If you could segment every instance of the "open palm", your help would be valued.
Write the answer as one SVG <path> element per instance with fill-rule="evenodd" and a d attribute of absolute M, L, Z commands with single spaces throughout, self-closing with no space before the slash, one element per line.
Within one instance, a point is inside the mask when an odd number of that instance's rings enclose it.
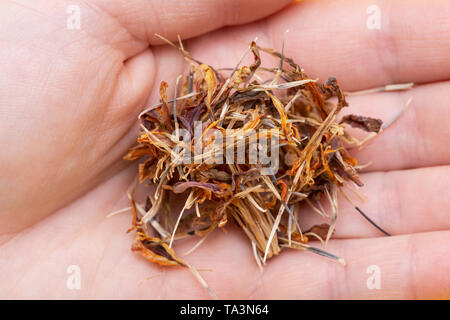
<path fill-rule="evenodd" d="M 173 84 L 177 75 L 183 73 L 186 66 L 180 54 L 153 36 L 158 33 L 173 40 L 180 34 L 188 51 L 196 58 L 217 67 L 235 66 L 247 43 L 257 37 L 261 46 L 281 48 L 282 35 L 287 28 L 285 54 L 294 58 L 311 77 L 323 79 L 336 75 L 345 91 L 355 91 L 392 83 L 415 82 L 416 86 L 410 91 L 375 93 L 349 97 L 349 112 L 377 117 L 387 121 L 395 117 L 412 95 L 412 104 L 397 122 L 363 149 L 352 153 L 362 163 L 373 162 L 361 176 L 368 200 L 359 206 L 394 236 L 385 238 L 342 201 L 335 236 L 326 249 L 346 259 L 346 267 L 306 252 L 287 251 L 272 259 L 261 274 L 253 260 L 249 240 L 236 228 L 230 228 L 227 234 L 216 230 L 200 248 L 185 259 L 200 271 L 219 298 L 450 298 L 450 165 L 450 8 L 439 1 L 394 1 L 380 7 L 381 28 L 367 28 L 367 1 L 304 1 L 286 6 L 290 1 L 224 1 L 214 0 L 162 1 L 126 0 L 58 1 L 56 5 L 45 0 L 29 1 L 0 1 L 0 147 L 0 298 L 208 298 L 207 294 L 186 269 L 156 267 L 130 251 L 133 235 L 124 233 L 132 220 L 128 213 L 105 219 L 108 213 L 129 205 L 125 193 L 137 169 L 120 159 L 134 142 L 137 132 L 137 116 L 144 107 L 158 100 L 159 82 L 163 79 Z M 68 5 L 77 5 L 80 9 L 81 24 L 79 29 L 67 29 Z M 66 285 L 72 265 L 79 266 L 81 289 L 71 291 Z M 367 285 L 368 270 L 380 271 L 380 286 L 376 288 Z M 197 241 L 193 239 L 176 246 L 181 256 Z"/>

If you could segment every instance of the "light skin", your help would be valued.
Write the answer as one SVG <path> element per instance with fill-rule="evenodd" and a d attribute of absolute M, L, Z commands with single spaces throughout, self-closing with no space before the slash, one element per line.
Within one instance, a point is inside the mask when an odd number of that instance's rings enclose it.
<path fill-rule="evenodd" d="M 186 47 L 196 58 L 218 67 L 235 66 L 247 43 L 257 37 L 261 46 L 280 48 L 282 35 L 286 29 L 286 54 L 296 60 L 311 77 L 324 80 L 331 75 L 336 76 L 345 91 L 356 91 L 392 83 L 415 82 L 416 86 L 410 91 L 371 94 L 349 97 L 350 107 L 346 112 L 374 116 L 389 122 L 413 95 L 412 104 L 399 120 L 362 150 L 352 153 L 362 163 L 373 162 L 360 176 L 366 186 L 360 190 L 369 199 L 359 206 L 394 236 L 385 238 L 342 200 L 335 236 L 326 249 L 347 260 L 347 267 L 306 252 L 286 251 L 269 261 L 261 275 L 253 258 L 249 241 L 237 228 L 229 226 L 226 233 L 217 231 L 196 251 L 184 259 L 201 270 L 201 274 L 220 298 L 288 298 L 450 298 L 450 191 L 447 184 L 450 179 L 450 7 L 440 0 L 380 2 L 381 30 L 368 30 L 366 8 L 375 1 L 307 1 L 291 4 L 287 1 L 254 0 L 246 1 L 176 1 L 112 0 L 71 1 L 0 1 L 0 209 L 0 298 L 209 298 L 206 292 L 184 268 L 159 268 L 129 251 L 133 235 L 125 233 L 131 222 L 131 214 L 125 213 L 106 219 L 107 214 L 128 205 L 125 194 L 136 173 L 136 166 L 120 159 L 134 141 L 138 130 L 136 119 L 142 109 L 158 100 L 159 82 L 164 79 L 173 87 L 176 76 L 187 69 L 177 50 L 163 45 L 153 34 L 158 33 L 173 40 L 180 34 Z M 66 29 L 67 6 L 74 4 L 81 8 L 81 29 Z M 67 290 L 67 267 L 78 264 L 81 271 L 81 290 Z M 369 265 L 378 265 L 381 271 L 381 289 L 369 290 L 366 285 Z M 176 246 L 181 255 L 197 242 L 192 239 Z M 318 220 L 305 210 L 303 223 L 314 223 Z"/>

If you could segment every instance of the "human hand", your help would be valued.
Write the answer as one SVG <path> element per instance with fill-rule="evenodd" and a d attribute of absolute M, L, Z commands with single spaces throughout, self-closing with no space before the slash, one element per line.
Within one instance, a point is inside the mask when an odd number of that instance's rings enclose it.
<path fill-rule="evenodd" d="M 442 6 L 441 1 L 397 1 L 380 8 L 381 25 L 379 30 L 368 29 L 366 8 L 372 3 L 361 1 L 308 1 L 294 4 L 273 15 L 290 1 L 183 1 L 166 1 L 163 6 L 155 1 L 97 1 L 61 1 L 55 6 L 46 1 L 5 1 L 0 4 L 1 26 L 0 93 L 1 118 L 0 242 L 1 298 L 204 298 L 208 296 L 185 269 L 163 269 L 149 263 L 130 251 L 132 236 L 125 233 L 131 218 L 126 214 L 104 219 L 107 213 L 129 205 L 124 195 L 136 172 L 135 166 L 128 167 L 121 157 L 134 142 L 137 132 L 136 117 L 144 107 L 158 100 L 159 81 L 173 81 L 187 66 L 177 51 L 162 44 L 153 34 L 159 33 L 173 40 L 180 34 L 186 47 L 194 57 L 218 67 L 234 66 L 248 42 L 257 36 L 260 46 L 279 48 L 286 28 L 286 55 L 294 58 L 310 76 L 325 79 L 331 75 L 336 76 L 345 91 L 355 91 L 387 84 L 412 81 L 419 85 L 409 91 L 350 96 L 348 112 L 372 116 L 386 120 L 392 119 L 413 95 L 413 103 L 397 122 L 362 150 L 352 154 L 362 163 L 373 162 L 361 176 L 368 199 L 362 206 L 371 217 L 394 236 L 385 239 L 343 201 L 335 235 L 327 250 L 346 258 L 346 268 L 305 252 L 287 251 L 269 261 L 263 274 L 259 273 L 247 238 L 232 227 L 227 235 L 217 231 L 196 251 L 186 258 L 194 267 L 212 269 L 202 274 L 219 298 L 447 298 L 450 291 L 449 264 L 449 160 L 450 60 L 449 25 L 450 7 Z M 74 3 L 81 8 L 81 25 L 79 30 L 66 29 L 66 8 Z M 67 267 L 76 264 L 81 270 L 81 290 L 70 290 L 66 287 Z M 378 265 L 381 271 L 381 289 L 371 291 L 366 285 L 369 265 Z M 194 244 L 193 240 L 177 245 L 177 252 L 184 252 Z"/>

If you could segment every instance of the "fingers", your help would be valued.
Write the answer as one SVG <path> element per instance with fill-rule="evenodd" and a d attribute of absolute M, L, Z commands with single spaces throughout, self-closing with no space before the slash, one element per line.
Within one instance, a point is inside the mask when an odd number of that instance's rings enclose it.
<path fill-rule="evenodd" d="M 443 230 L 450 230 L 450 218 L 448 214 L 448 208 L 450 208 L 450 191 L 448 187 L 448 181 L 450 181 L 450 166 L 442 166 L 410 170 L 368 173 L 360 175 L 365 186 L 358 191 L 366 198 L 364 202 L 360 200 L 347 188 L 343 189 L 352 199 L 358 207 L 378 225 L 392 235 L 416 233 Z M 341 238 L 375 237 L 384 235 L 377 230 L 355 210 L 353 206 L 341 195 L 338 199 L 339 209 L 337 222 L 334 237 Z M 305 230 L 316 224 L 329 223 L 329 219 L 322 218 L 309 207 L 305 205 L 300 211 L 300 225 Z M 332 211 L 328 200 L 323 199 L 322 203 L 326 212 L 331 216 Z"/>
<path fill-rule="evenodd" d="M 342 115 L 349 114 L 357 114 L 381 119 L 385 125 L 398 118 L 380 134 L 364 145 L 362 149 L 358 147 L 352 148 L 351 153 L 362 165 L 369 163 L 372 164 L 364 170 L 368 171 L 387 170 L 395 170 L 444 165 L 450 163 L 450 149 L 443 146 L 450 145 L 450 127 L 448 123 L 450 116 L 450 81 L 419 85 L 410 90 L 394 92 L 386 92 L 352 96 L 348 96 L 349 107 L 342 110 Z M 217 67 L 234 67 L 245 49 L 245 43 L 239 43 L 241 50 L 229 50 L 227 42 L 220 42 L 217 47 L 212 47 L 211 43 L 215 35 L 191 41 L 188 44 L 193 55 L 206 63 L 218 62 Z M 349 128 L 349 131 L 361 140 L 369 135 L 361 130 Z M 408 100 L 412 99 L 408 106 Z"/>
<path fill-rule="evenodd" d="M 443 231 L 430 233 L 384 238 L 357 240 L 334 240 L 326 249 L 346 259 L 347 265 L 345 266 L 326 260 L 322 257 L 303 252 L 287 251 L 269 262 L 262 277 L 263 289 L 255 293 L 251 298 L 278 299 L 297 299 L 301 298 L 316 299 L 448 299 L 450 291 L 450 275 L 448 271 L 450 267 L 450 248 L 447 244 L 450 240 L 450 231 Z"/>
<path fill-rule="evenodd" d="M 287 36 L 287 54 L 298 57 L 299 62 L 308 73 L 324 79 L 331 75 L 337 76 L 346 90 L 373 87 L 384 84 L 411 81 L 421 83 L 447 79 L 450 75 L 450 60 L 448 54 L 450 47 L 448 39 L 450 35 L 450 6 L 442 6 L 441 0 L 429 1 L 411 1 L 407 0 L 387 2 L 374 7 L 372 1 L 334 1 L 305 1 L 268 20 L 268 37 L 275 40 L 288 27 L 291 31 Z M 378 14 L 380 21 L 379 29 L 368 29 L 369 18 L 377 19 Z M 275 46 L 280 41 L 274 41 Z M 320 20 L 316 17 L 320 13 Z"/>
<path fill-rule="evenodd" d="M 241 1 L 237 0 L 228 1 L 214 0 L 191 0 L 183 1 L 171 0 L 162 2 L 153 0 L 119 1 L 97 0 L 91 7 L 95 6 L 107 17 L 103 17 L 109 20 L 113 19 L 122 26 L 136 39 L 142 43 L 159 44 L 163 43 L 153 33 L 158 33 L 169 39 L 176 40 L 178 35 L 185 39 L 228 25 L 236 25 L 260 19 L 275 12 L 293 1 L 289 0 L 276 1 L 262 0 Z M 131 39 L 122 43 L 125 47 L 129 45 Z M 117 40 L 114 36 L 111 40 Z"/>
<path fill-rule="evenodd" d="M 450 114 L 450 82 L 444 82 L 419 86 L 407 91 L 374 94 L 348 97 L 350 107 L 343 109 L 341 114 L 357 114 L 382 119 L 386 125 L 400 115 L 398 119 L 384 131 L 369 142 L 361 149 L 356 147 L 351 150 L 351 154 L 362 164 L 372 163 L 365 171 L 395 170 L 442 165 L 450 164 L 450 149 L 446 146 L 450 145 L 450 128 L 449 124 Z M 367 137 L 367 133 L 354 129 L 349 128 L 350 132 L 360 138 Z M 407 107 L 407 101 L 412 97 L 411 104 Z"/>
<path fill-rule="evenodd" d="M 447 123 L 450 118 L 450 81 L 419 85 L 410 90 L 405 91 L 368 94 L 348 97 L 350 107 L 342 109 L 342 114 L 356 114 L 374 117 L 381 119 L 387 124 L 399 116 L 397 120 L 379 135 L 364 146 L 360 151 L 358 147 L 351 149 L 351 154 L 362 164 L 372 163 L 365 171 L 408 169 L 429 166 L 447 165 L 450 161 L 450 149 L 443 146 L 450 145 L 450 127 Z M 214 35 L 190 41 L 189 44 L 192 54 L 207 63 L 218 62 L 218 67 L 234 67 L 245 48 L 244 42 L 239 44 L 242 50 L 228 50 L 229 43 L 219 41 L 217 48 L 212 46 Z M 362 140 L 368 134 L 359 130 L 349 130 Z M 407 107 L 408 100 L 412 97 L 411 104 Z"/>
<path fill-rule="evenodd" d="M 200 273 L 221 299 L 418 299 L 449 298 L 450 278 L 448 271 L 450 264 L 450 260 L 446 258 L 450 252 L 450 248 L 446 244 L 450 239 L 450 231 L 438 232 L 372 239 L 332 240 L 325 250 L 345 259 L 346 267 L 340 264 L 309 252 L 290 249 L 283 250 L 279 255 L 269 260 L 261 274 L 258 270 L 247 239 L 238 237 L 234 234 L 217 233 L 191 256 L 185 258 L 199 268 L 211 269 Z M 181 270 L 173 270 L 165 272 L 166 278 L 163 282 L 165 298 L 175 297 L 179 294 L 178 298 L 200 297 L 208 298 L 195 281 Z M 173 273 L 177 276 L 170 278 Z"/>
<path fill-rule="evenodd" d="M 450 236 L 449 231 L 371 239 L 332 240 L 326 250 L 344 258 L 347 263 L 346 267 L 311 253 L 302 251 L 284 250 L 280 255 L 269 260 L 262 275 L 258 270 L 248 239 L 243 232 L 227 225 L 228 233 L 219 230 L 210 235 L 198 249 L 188 256 L 183 255 L 196 244 L 198 238 L 177 242 L 175 248 L 178 255 L 200 270 L 202 276 L 221 299 L 343 298 L 449 298 L 449 246 Z M 106 214 L 128 205 L 124 191 L 131 182 L 135 168 L 130 168 L 106 183 L 38 225 L 34 226 L 2 245 L 0 252 L 0 278 L 2 285 L 0 296 L 10 298 L 128 298 L 141 299 L 168 298 L 177 299 L 210 298 L 206 292 L 185 268 L 160 268 L 130 251 L 133 234 L 125 234 L 131 219 L 129 212 L 106 219 Z M 76 275 L 68 273 L 67 268 L 72 265 L 80 267 L 80 290 L 70 290 L 67 284 Z M 368 288 L 367 280 L 376 273 L 381 276 L 379 283 L 372 277 Z"/>
<path fill-rule="evenodd" d="M 242 43 L 247 42 L 258 36 L 260 45 L 280 49 L 283 35 L 287 28 L 285 51 L 287 56 L 294 58 L 307 74 L 324 81 L 330 76 L 336 76 L 345 90 L 350 91 L 374 87 L 391 83 L 408 82 L 421 83 L 448 79 L 450 75 L 450 60 L 448 56 L 450 49 L 449 35 L 450 25 L 450 6 L 443 6 L 441 0 L 427 1 L 413 1 L 405 0 L 381 3 L 373 7 L 373 1 L 301 1 L 262 22 L 258 22 L 242 27 L 229 28 L 215 32 L 204 41 L 199 40 L 202 46 L 208 45 L 207 50 L 214 52 L 217 45 L 221 48 L 221 43 L 226 43 L 228 49 L 238 46 L 242 49 Z M 379 18 L 379 29 L 372 23 Z M 214 64 L 214 55 L 209 62 Z M 210 53 L 204 52 L 205 57 Z"/>

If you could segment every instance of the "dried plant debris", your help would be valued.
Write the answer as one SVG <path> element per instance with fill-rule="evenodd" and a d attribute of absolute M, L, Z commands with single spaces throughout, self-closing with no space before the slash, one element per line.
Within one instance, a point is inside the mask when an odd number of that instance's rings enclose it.
<path fill-rule="evenodd" d="M 168 84 L 163 81 L 160 86 L 160 102 L 140 113 L 141 131 L 136 144 L 123 159 L 132 160 L 139 159 L 139 183 L 148 182 L 156 187 L 155 191 L 148 194 L 144 203 L 135 202 L 134 189 L 129 195 L 134 218 L 131 230 L 135 229 L 136 237 L 131 249 L 152 262 L 165 266 L 187 266 L 205 287 L 210 290 L 197 271 L 177 256 L 173 248 L 173 243 L 194 235 L 203 238 L 216 229 L 224 228 L 232 219 L 248 237 L 257 263 L 262 267 L 266 261 L 286 248 L 307 250 L 345 264 L 344 260 L 320 248 L 327 243 L 334 231 L 338 213 L 337 194 L 341 193 L 347 201 L 351 201 L 343 189 L 363 185 L 358 175 L 357 159 L 352 158 L 347 148 L 359 145 L 359 141 L 346 131 L 345 123 L 372 133 L 381 132 L 382 120 L 349 114 L 338 121 L 338 114 L 348 104 L 337 80 L 331 76 L 324 84 L 308 77 L 300 66 L 281 52 L 259 47 L 254 40 L 248 50 L 253 56 L 253 64 L 218 70 L 191 57 L 180 41 L 179 46 L 159 36 L 170 45 L 178 49 L 190 65 L 189 74 L 176 79 L 173 100 L 167 95 Z M 302 231 L 299 223 L 305 206 L 330 221 Z M 183 207 L 175 216 L 171 214 L 169 203 L 176 193 L 186 195 Z M 268 68 L 261 65 L 261 52 L 274 56 L 279 62 L 278 67 Z M 320 198 L 330 202 L 331 212 L 326 213 L 320 203 Z M 386 234 L 380 227 L 363 214 L 365 218 Z"/>

